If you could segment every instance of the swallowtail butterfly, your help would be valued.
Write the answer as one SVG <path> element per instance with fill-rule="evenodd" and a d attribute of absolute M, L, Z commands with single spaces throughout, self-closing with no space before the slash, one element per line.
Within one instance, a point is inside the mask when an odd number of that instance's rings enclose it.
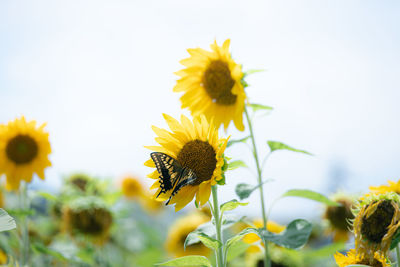
<path fill-rule="evenodd" d="M 172 190 L 171 196 L 166 203 L 167 206 L 171 199 L 182 187 L 193 184 L 197 178 L 196 174 L 191 169 L 186 167 L 182 167 L 178 161 L 164 153 L 158 152 L 154 152 L 150 154 L 159 174 L 159 178 L 160 186 L 161 190 L 157 196 L 157 197 L 161 194 Z"/>

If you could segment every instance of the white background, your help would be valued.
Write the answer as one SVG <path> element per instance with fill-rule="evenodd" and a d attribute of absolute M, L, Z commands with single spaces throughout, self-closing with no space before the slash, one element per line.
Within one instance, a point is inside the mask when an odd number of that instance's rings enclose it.
<path fill-rule="evenodd" d="M 365 192 L 369 185 L 383 184 L 388 179 L 396 180 L 400 178 L 399 77 L 400 63 L 400 1 L 297 1 L 187 1 L 49 1 L 4 1 L 0 1 L 0 122 L 4 123 L 21 115 L 47 123 L 51 138 L 53 167 L 46 172 L 46 182 L 37 182 L 32 186 L 54 189 L 59 186 L 61 176 L 78 170 L 117 180 L 126 173 L 138 175 L 147 183 L 145 176 L 149 171 L 143 164 L 150 154 L 143 146 L 155 144 L 151 125 L 165 126 L 161 114 L 166 113 L 176 117 L 188 111 L 180 111 L 179 94 L 171 92 L 177 77 L 172 73 L 183 67 L 177 62 L 188 56 L 186 49 L 193 47 L 207 48 L 216 39 L 220 45 L 226 38 L 230 38 L 233 57 L 247 69 L 264 69 L 268 71 L 250 76 L 248 92 L 250 101 L 272 106 L 276 109 L 269 115 L 255 119 L 255 129 L 261 155 L 267 152 L 266 140 L 278 140 L 313 153 L 314 157 L 287 152 L 276 152 L 266 166 L 265 178 L 274 178 L 275 182 L 266 185 L 268 203 L 289 188 L 308 188 L 329 194 L 339 188 L 349 192 Z M 287 199 L 280 202 L 273 208 L 272 217 L 279 220 L 301 216 L 319 216 L 319 206 L 307 200 Z M 233 199 L 235 184 L 241 182 L 256 183 L 250 171 L 244 169 L 228 173 L 227 185 L 221 189 L 221 201 Z M 231 157 L 244 159 L 253 169 L 253 161 L 245 145 L 238 145 L 226 153 Z M 242 212 L 258 215 L 258 195 L 254 194 L 250 199 L 250 208 L 242 208 Z M 229 133 L 235 138 L 246 135 L 230 128 Z"/>

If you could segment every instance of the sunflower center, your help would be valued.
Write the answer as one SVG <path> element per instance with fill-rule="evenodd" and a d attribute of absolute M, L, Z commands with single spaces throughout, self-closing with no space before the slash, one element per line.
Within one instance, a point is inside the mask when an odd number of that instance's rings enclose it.
<path fill-rule="evenodd" d="M 84 210 L 76 212 L 72 212 L 71 217 L 71 222 L 70 222 L 75 229 L 82 233 L 90 235 L 99 235 L 105 232 L 110 226 L 112 222 L 112 217 L 109 211 L 101 208 L 97 208 L 92 210 Z"/>
<path fill-rule="evenodd" d="M 178 162 L 184 167 L 189 168 L 195 172 L 197 178 L 194 184 L 197 185 L 201 184 L 203 181 L 207 181 L 211 179 L 217 163 L 216 157 L 216 153 L 213 147 L 207 142 L 199 140 L 194 140 L 185 144 L 179 153 L 177 157 Z"/>
<path fill-rule="evenodd" d="M 215 60 L 210 63 L 203 76 L 202 82 L 205 89 L 207 93 L 217 104 L 226 105 L 231 105 L 235 104 L 237 96 L 231 93 L 231 91 L 235 83 L 236 82 L 232 79 L 229 67 L 227 63 L 220 60 Z"/>
<path fill-rule="evenodd" d="M 395 211 L 393 206 L 390 200 L 384 200 L 379 204 L 373 214 L 368 217 L 367 219 L 365 215 L 362 219 L 361 230 L 361 234 L 365 237 L 370 241 L 376 243 L 380 243 L 385 234 L 388 232 L 388 227 L 391 223 Z"/>
<path fill-rule="evenodd" d="M 30 162 L 37 156 L 38 152 L 38 145 L 34 139 L 27 135 L 17 135 L 9 141 L 6 147 L 6 153 L 8 158 L 16 164 L 25 164 Z"/>
<path fill-rule="evenodd" d="M 350 201 L 342 200 L 341 200 L 336 201 L 340 203 L 343 205 L 336 207 L 332 207 L 334 206 L 328 207 L 328 208 L 326 212 L 326 217 L 335 228 L 338 229 L 347 231 L 349 229 L 349 225 L 348 220 L 352 219 L 354 217 L 351 211 L 351 207 L 352 203 Z"/>

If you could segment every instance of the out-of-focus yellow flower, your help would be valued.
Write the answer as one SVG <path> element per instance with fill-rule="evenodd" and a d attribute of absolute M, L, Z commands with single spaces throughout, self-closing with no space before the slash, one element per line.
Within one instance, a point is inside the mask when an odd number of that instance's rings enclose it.
<path fill-rule="evenodd" d="M 200 242 L 195 244 L 190 245 L 186 247 L 186 250 L 184 250 L 184 243 L 188 234 L 196 229 L 197 227 L 206 222 L 210 220 L 208 217 L 202 214 L 195 212 L 184 217 L 180 218 L 171 226 L 166 239 L 165 247 L 168 253 L 172 256 L 176 257 L 180 257 L 190 255 L 199 255 L 208 256 L 211 251 Z"/>
<path fill-rule="evenodd" d="M 130 198 L 141 197 L 143 194 L 143 188 L 141 182 L 137 178 L 130 176 L 126 176 L 122 181 L 121 187 L 122 189 L 122 193 L 123 193 L 125 197 Z"/>
<path fill-rule="evenodd" d="M 89 196 L 91 197 L 80 197 L 74 200 L 63 208 L 63 220 L 64 228 L 71 236 L 76 237 L 80 235 L 90 238 L 93 243 L 99 245 L 103 245 L 108 239 L 111 226 L 113 221 L 113 217 L 111 211 L 106 206 L 102 200 L 96 197 Z"/>
<path fill-rule="evenodd" d="M 248 252 L 259 252 L 260 250 L 259 246 L 255 243 L 260 241 L 261 240 L 259 236 L 257 234 L 253 233 L 248 233 L 250 234 L 245 235 L 243 239 L 244 242 L 250 244 L 256 244 L 249 247 Z M 273 233 L 277 234 L 283 231 L 286 227 L 279 224 L 273 221 L 268 221 L 267 224 L 267 230 Z M 253 222 L 253 223 L 256 228 L 260 228 L 263 227 L 263 221 L 262 219 L 258 219 L 254 221 Z M 248 226 L 244 227 L 242 228 L 244 229 L 250 227 Z"/>
<path fill-rule="evenodd" d="M 6 263 L 7 265 L 8 259 L 6 252 L 2 249 L 0 247 L 0 265 L 5 265 Z"/>
<path fill-rule="evenodd" d="M 394 192 L 395 193 L 400 194 L 400 180 L 396 182 L 388 180 L 388 185 L 374 186 L 370 186 L 369 188 L 372 193 L 377 194 L 382 194 L 390 192 Z"/>
<path fill-rule="evenodd" d="M 351 223 L 350 222 L 354 217 L 352 211 L 352 207 L 354 203 L 353 198 L 349 197 L 342 194 L 338 195 L 334 197 L 333 196 L 333 200 L 341 204 L 341 206 L 331 206 L 327 207 L 324 215 L 325 219 L 329 222 L 329 232 L 333 234 L 333 240 L 336 242 L 345 242 L 349 239 Z"/>
<path fill-rule="evenodd" d="M 192 56 L 179 62 L 186 67 L 186 68 L 175 73 L 181 77 L 174 88 L 174 92 L 185 92 L 181 98 L 182 108 L 189 108 L 193 116 L 197 116 L 203 113 L 209 121 L 213 118 L 217 127 L 223 124 L 226 130 L 232 120 L 239 131 L 244 131 L 243 116 L 246 96 L 242 82 L 243 74 L 241 65 L 237 64 L 232 58 L 229 51 L 230 40 L 228 39 L 219 47 L 215 41 L 211 46 L 212 51 L 210 52 L 200 48 L 188 49 L 188 53 Z"/>
<path fill-rule="evenodd" d="M 335 260 L 339 267 L 346 267 L 349 265 L 356 264 L 360 264 L 367 265 L 373 267 L 389 267 L 390 265 L 389 260 L 382 255 L 378 253 L 374 253 L 374 257 L 371 259 L 362 256 L 357 254 L 355 249 L 352 249 L 348 251 L 347 255 L 342 254 L 338 252 L 334 255 Z"/>
<path fill-rule="evenodd" d="M 48 157 L 51 152 L 48 133 L 44 131 L 45 124 L 43 124 L 37 128 L 36 125 L 36 121 L 27 122 L 24 117 L 9 122 L 7 125 L 0 125 L 0 174 L 6 174 L 6 189 L 11 190 L 18 190 L 21 181 L 31 182 L 34 172 L 42 179 L 45 179 L 44 172 L 45 168 L 51 166 L 51 162 L 49 161 Z"/>
<path fill-rule="evenodd" d="M 174 170 L 176 163 L 171 161 L 177 161 L 182 168 L 189 169 L 195 173 L 195 180 L 181 188 L 173 196 L 174 189 L 165 190 L 165 185 L 163 179 L 171 179 L 181 174 L 175 172 L 168 177 L 159 178 L 165 174 L 160 174 L 157 169 L 147 176 L 156 180 L 150 189 L 157 189 L 154 198 L 161 201 L 171 198 L 169 204 L 175 204 L 175 211 L 180 210 L 193 200 L 196 195 L 196 203 L 201 206 L 205 204 L 209 199 L 211 191 L 211 186 L 216 185 L 223 177 L 222 168 L 224 164 L 223 155 L 228 139 L 219 139 L 218 132 L 213 123 L 209 123 L 204 116 L 197 117 L 191 122 L 187 117 L 182 115 L 181 119 L 181 123 L 168 115 L 164 114 L 164 117 L 172 132 L 167 131 L 153 126 L 152 128 L 158 136 L 156 140 L 161 146 L 145 146 L 150 150 L 163 153 L 173 158 L 162 164 L 169 164 L 170 168 Z M 150 159 L 144 163 L 149 167 L 156 168 L 153 161 Z"/>

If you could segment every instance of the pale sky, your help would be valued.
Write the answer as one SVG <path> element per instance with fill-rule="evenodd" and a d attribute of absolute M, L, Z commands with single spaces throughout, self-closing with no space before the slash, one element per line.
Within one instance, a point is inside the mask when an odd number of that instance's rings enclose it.
<path fill-rule="evenodd" d="M 400 74 L 400 1 L 359 1 L 308 1 L 210 1 L 126 1 L 120 0 L 56 1 L 45 0 L 41 1 L 0 1 L 0 122 L 6 122 L 22 115 L 40 122 L 46 122 L 53 150 L 51 157 L 54 166 L 47 170 L 45 183 L 36 181 L 36 186 L 58 187 L 61 176 L 76 171 L 85 171 L 91 174 L 117 179 L 127 173 L 137 174 L 146 182 L 149 169 L 142 164 L 149 156 L 149 151 L 142 146 L 155 144 L 151 125 L 166 126 L 162 119 L 162 112 L 176 117 L 189 112 L 180 110 L 179 94 L 171 92 L 177 78 L 173 73 L 182 68 L 178 61 L 188 56 L 186 49 L 194 47 L 207 48 L 216 39 L 219 44 L 230 37 L 232 56 L 247 69 L 266 69 L 267 71 L 249 76 L 247 93 L 251 102 L 272 106 L 276 109 L 269 115 L 254 121 L 259 151 L 263 154 L 267 151 L 266 140 L 278 140 L 313 153 L 314 157 L 286 152 L 276 152 L 267 164 L 266 178 L 274 178 L 275 182 L 265 185 L 268 203 L 290 188 L 308 188 L 326 193 L 332 191 L 336 181 L 341 181 L 338 187 L 351 192 L 365 192 L 369 185 L 377 185 L 400 178 L 400 129 L 399 124 Z M 273 208 L 272 217 L 283 218 L 318 215 L 320 206 L 307 200 L 287 199 L 280 202 Z M 250 171 L 244 169 L 227 173 L 227 185 L 222 188 L 221 202 L 234 198 L 234 186 L 239 182 L 256 183 Z M 245 145 L 238 145 L 225 153 L 235 159 L 243 159 L 253 167 L 253 161 Z M 258 214 L 258 193 L 250 198 L 250 209 L 244 208 L 239 212 Z M 230 128 L 228 133 L 237 138 L 247 135 Z"/>

